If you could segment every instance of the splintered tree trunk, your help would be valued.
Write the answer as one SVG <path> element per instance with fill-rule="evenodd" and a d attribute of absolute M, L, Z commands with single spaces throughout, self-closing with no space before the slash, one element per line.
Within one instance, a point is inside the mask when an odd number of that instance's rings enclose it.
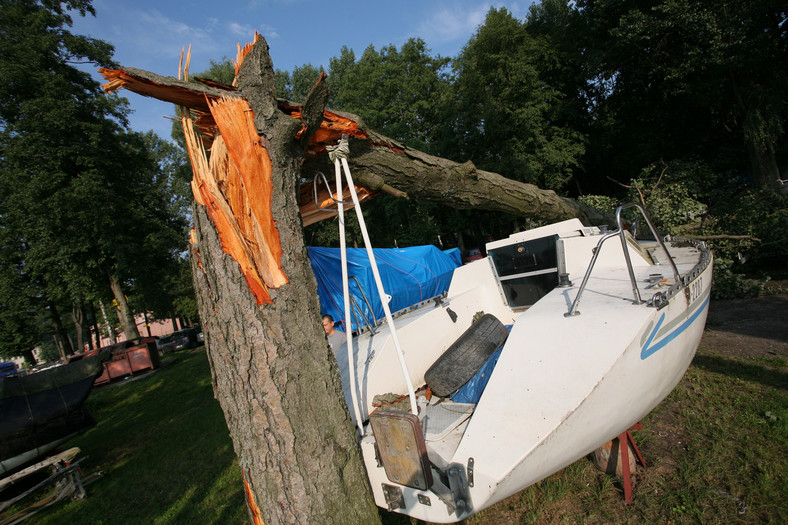
<path fill-rule="evenodd" d="M 272 288 L 249 277 L 247 265 L 225 252 L 237 242 L 220 236 L 228 227 L 209 205 L 194 204 L 195 231 L 192 240 L 192 264 L 200 314 L 206 338 L 216 396 L 222 407 L 243 475 L 250 515 L 255 523 L 275 524 L 342 524 L 379 522 L 379 517 L 371 497 L 354 430 L 342 397 L 338 370 L 322 330 L 315 282 L 302 236 L 297 187 L 303 150 L 293 138 L 302 123 L 277 111 L 274 96 L 274 76 L 265 42 L 261 40 L 245 59 L 239 77 L 240 89 L 251 106 L 260 135 L 253 147 L 264 147 L 271 163 L 271 192 L 269 201 L 276 234 L 283 248 L 280 269 L 287 282 Z M 245 190 L 254 192 L 255 183 L 240 169 Z M 210 153 L 218 156 L 218 145 Z"/>

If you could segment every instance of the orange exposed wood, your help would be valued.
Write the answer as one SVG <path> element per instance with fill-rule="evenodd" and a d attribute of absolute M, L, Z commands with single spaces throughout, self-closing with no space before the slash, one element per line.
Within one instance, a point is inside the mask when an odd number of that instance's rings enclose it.
<path fill-rule="evenodd" d="M 211 102 L 211 109 L 236 170 L 231 172 L 239 178 L 228 179 L 226 192 L 233 198 L 228 199 L 245 237 L 257 247 L 252 252 L 255 262 L 264 282 L 270 287 L 278 287 L 288 282 L 287 278 L 281 268 L 282 249 L 271 209 L 271 199 L 273 190 L 271 174 L 271 162 L 267 151 L 261 144 L 254 122 L 254 117 L 251 108 L 245 100 L 240 98 L 226 99 Z"/>
<path fill-rule="evenodd" d="M 319 188 L 317 199 L 321 209 L 315 204 L 314 190 L 312 182 L 311 183 L 301 186 L 299 196 L 300 211 L 303 225 L 307 226 L 325 219 L 333 218 L 338 215 L 337 208 L 337 204 L 332 198 L 331 192 L 323 186 Z M 364 188 L 355 186 L 359 201 L 363 202 L 376 194 Z M 351 195 L 349 190 L 346 186 L 343 191 L 342 202 L 351 202 Z M 346 210 L 352 207 L 352 204 L 347 204 L 343 207 Z"/>
<path fill-rule="evenodd" d="M 122 87 L 139 94 L 187 107 L 197 112 L 197 120 L 202 133 L 211 133 L 215 128 L 215 122 L 211 115 L 209 101 L 216 100 L 221 97 L 197 91 L 190 91 L 187 86 L 162 85 L 123 70 L 102 68 L 98 71 L 104 76 L 107 82 L 102 86 L 106 92 L 111 93 Z M 359 129 L 357 123 L 336 113 L 326 110 L 320 127 L 310 139 L 308 152 L 314 155 L 322 153 L 327 145 L 335 145 L 343 134 L 365 139 L 369 138 L 365 132 Z M 279 109 L 293 118 L 301 120 L 301 108 L 280 100 Z M 212 84 L 212 86 L 229 94 L 235 92 L 222 89 L 220 85 Z"/>
<path fill-rule="evenodd" d="M 368 139 L 368 135 L 362 130 L 358 129 L 358 124 L 352 120 L 330 111 L 324 109 L 323 116 L 323 120 L 318 130 L 310 137 L 308 149 L 308 154 L 316 155 L 325 151 L 325 147 L 329 145 L 336 145 L 343 133 L 357 138 Z M 302 120 L 301 108 L 283 101 L 279 101 L 279 109 L 284 113 L 296 119 Z"/>
<path fill-rule="evenodd" d="M 194 144 L 190 150 L 193 167 L 195 161 L 194 152 L 199 152 L 200 148 L 211 148 L 213 161 L 219 162 L 213 142 L 220 129 L 211 108 L 216 102 L 231 96 L 236 100 L 242 100 L 233 88 L 216 83 L 207 83 L 208 88 L 192 88 L 193 84 L 159 77 L 161 83 L 153 81 L 141 72 L 103 68 L 100 72 L 108 82 L 102 86 L 108 93 L 124 88 L 139 94 L 170 102 L 182 107 L 184 112 L 191 112 L 188 116 L 191 124 L 199 129 L 201 136 L 194 136 Z M 356 122 L 337 113 L 326 110 L 319 128 L 310 138 L 307 150 L 307 156 L 318 156 L 325 153 L 326 146 L 336 144 L 343 134 L 363 139 L 369 138 Z M 300 210 L 304 226 L 335 215 L 337 213 L 318 210 L 314 203 L 311 186 L 302 191 Z M 242 145 L 247 139 L 249 144 L 259 141 L 250 119 L 244 123 L 245 129 L 237 131 L 248 137 L 236 142 L 240 150 L 246 151 Z M 290 117 L 302 120 L 301 108 L 285 101 L 278 101 L 279 109 Z M 196 201 L 207 206 L 203 199 L 199 185 L 205 185 L 204 181 L 192 185 Z M 325 191 L 319 198 L 322 206 L 336 207 Z M 357 186 L 360 201 L 368 199 L 373 194 Z M 239 49 L 238 60 L 242 61 L 251 48 L 251 44 Z M 280 281 L 275 271 L 267 274 L 272 284 Z M 269 225 L 261 227 L 261 232 L 272 230 Z M 205 161 L 206 174 L 212 172 Z M 251 148 L 252 155 L 257 155 L 255 148 Z M 259 224 L 261 215 L 256 214 L 256 219 Z M 236 133 L 225 128 L 226 134 Z M 272 261 L 268 260 L 264 266 L 269 267 Z M 244 236 L 250 232 L 241 228 Z M 260 288 L 262 281 L 255 286 Z M 348 200 L 347 194 L 342 200 Z M 195 181 L 199 180 L 195 173 Z"/>
<path fill-rule="evenodd" d="M 237 46 L 237 52 L 236 59 L 232 61 L 234 66 L 235 74 L 237 78 L 238 73 L 245 58 L 251 50 L 254 44 L 260 39 L 260 36 L 255 29 L 253 41 L 244 45 L 243 48 L 239 43 Z"/>
<path fill-rule="evenodd" d="M 265 525 L 262 518 L 262 514 L 260 509 L 258 505 L 256 504 L 254 494 L 249 485 L 246 479 L 248 475 L 248 469 L 244 476 L 243 475 L 244 490 L 246 497 L 248 506 L 250 511 L 252 515 L 254 525 Z"/>
<path fill-rule="evenodd" d="M 230 204 L 244 201 L 239 197 L 242 182 L 225 146 L 223 138 L 219 135 L 213 143 L 211 158 L 209 163 L 204 149 L 196 136 L 189 116 L 184 114 L 183 121 L 184 133 L 194 175 L 192 187 L 196 202 L 204 206 L 215 226 L 218 233 L 223 251 L 233 257 L 238 263 L 257 304 L 271 303 L 270 294 L 252 255 L 252 250 L 257 247 L 248 241 L 243 232 L 248 225 L 238 223 L 240 217 Z"/>

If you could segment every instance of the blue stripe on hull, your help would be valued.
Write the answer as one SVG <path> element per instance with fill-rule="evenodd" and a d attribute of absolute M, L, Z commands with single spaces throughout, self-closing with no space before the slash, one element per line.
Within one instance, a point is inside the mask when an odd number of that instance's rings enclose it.
<path fill-rule="evenodd" d="M 658 342 L 649 347 L 663 323 L 665 319 L 665 314 L 663 313 L 641 350 L 641 360 L 644 360 L 652 355 L 669 343 L 674 339 L 680 335 L 696 320 L 709 304 L 710 296 L 708 295 L 701 305 L 690 317 L 674 330 Z"/>

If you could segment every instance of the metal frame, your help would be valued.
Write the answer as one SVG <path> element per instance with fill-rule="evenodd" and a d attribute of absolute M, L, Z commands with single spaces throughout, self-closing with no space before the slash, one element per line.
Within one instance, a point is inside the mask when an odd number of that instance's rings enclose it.
<path fill-rule="evenodd" d="M 594 249 L 592 258 L 581 283 L 577 295 L 568 312 L 564 314 L 567 318 L 581 314 L 577 309 L 580 300 L 596 262 L 604 242 L 610 238 L 618 236 L 620 239 L 634 295 L 634 304 L 639 305 L 645 302 L 641 297 L 634 273 L 627 243 L 625 232 L 621 220 L 621 212 L 626 209 L 636 207 L 641 213 L 657 242 L 664 252 L 674 272 L 676 283 L 683 283 L 679 272 L 668 250 L 649 217 L 644 207 L 636 203 L 628 203 L 617 208 L 615 214 L 618 229 L 603 236 Z"/>

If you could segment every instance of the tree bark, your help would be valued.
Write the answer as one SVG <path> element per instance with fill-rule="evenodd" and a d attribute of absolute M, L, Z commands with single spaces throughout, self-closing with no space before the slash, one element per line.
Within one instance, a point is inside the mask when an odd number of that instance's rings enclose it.
<path fill-rule="evenodd" d="M 106 308 L 103 302 L 103 300 L 99 299 L 100 308 L 104 319 L 107 330 L 108 336 L 113 343 L 117 342 L 116 341 L 116 334 L 113 326 L 110 321 L 108 314 L 107 316 Z M 97 337 L 99 342 L 97 346 L 101 347 L 101 337 L 99 332 L 97 332 Z"/>
<path fill-rule="evenodd" d="M 72 303 L 72 311 L 71 313 L 72 321 L 74 325 L 77 337 L 76 349 L 80 352 L 84 351 L 84 325 L 86 317 L 85 314 L 84 303 L 81 299 Z"/>
<path fill-rule="evenodd" d="M 757 140 L 753 138 L 749 138 L 747 144 L 747 148 L 755 185 L 760 188 L 773 192 L 779 195 L 785 195 L 775 154 L 773 150 L 764 146 Z"/>
<path fill-rule="evenodd" d="M 281 269 L 287 278 L 286 284 L 269 289 L 270 301 L 260 303 L 239 263 L 223 251 L 218 230 L 203 205 L 194 204 L 195 231 L 192 243 L 192 267 L 216 396 L 222 407 L 242 472 L 252 521 L 269 525 L 312 523 L 330 524 L 373 523 L 380 521 L 371 495 L 352 426 L 343 400 L 338 370 L 321 327 L 316 282 L 305 249 L 297 199 L 297 186 L 304 149 L 292 140 L 302 123 L 277 111 L 274 96 L 274 78 L 266 43 L 262 39 L 245 59 L 239 77 L 239 88 L 252 107 L 256 124 L 272 164 L 271 212 L 282 247 Z"/>
<path fill-rule="evenodd" d="M 553 222 L 577 217 L 590 225 L 613 224 L 612 218 L 575 200 L 559 196 L 553 190 L 543 190 L 534 185 L 513 180 L 492 172 L 478 170 L 472 162 L 460 163 L 423 153 L 366 128 L 360 117 L 349 114 L 341 114 L 357 123 L 359 128 L 368 138 L 350 137 L 350 156 L 348 161 L 355 183 L 371 191 L 382 191 L 401 197 L 432 201 L 460 209 L 482 209 L 510 213 L 521 217 L 544 220 Z M 333 165 L 325 155 L 308 159 L 304 166 L 304 174 L 310 179 L 319 171 L 333 174 Z"/>
<path fill-rule="evenodd" d="M 101 346 L 100 339 L 99 322 L 96 313 L 95 306 L 93 301 L 88 301 L 87 306 L 89 307 L 89 311 L 92 318 L 92 326 L 89 320 L 88 322 L 87 331 L 87 336 L 88 350 L 92 350 Z M 93 334 L 94 330 L 96 335 L 95 345 L 94 347 Z"/>

